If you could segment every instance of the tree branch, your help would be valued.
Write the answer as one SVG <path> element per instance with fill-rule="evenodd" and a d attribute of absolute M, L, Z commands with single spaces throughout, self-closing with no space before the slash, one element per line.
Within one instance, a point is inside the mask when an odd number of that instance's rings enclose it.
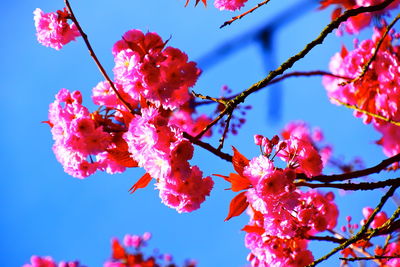
<path fill-rule="evenodd" d="M 240 15 L 234 17 L 230 20 L 225 22 L 219 27 L 222 28 L 226 26 L 229 25 L 235 21 L 242 18 L 247 15 L 251 13 L 260 7 L 271 1 L 269 0 L 267 0 L 260 3 L 259 3 L 254 7 Z"/>
<path fill-rule="evenodd" d="M 368 190 L 372 190 L 389 186 L 400 184 L 400 178 L 396 178 L 394 179 L 390 179 L 383 181 L 375 182 L 349 183 L 344 183 L 338 184 L 340 183 L 333 184 L 329 183 L 319 184 L 315 184 L 304 182 L 296 182 L 295 185 L 298 186 L 304 186 L 312 188 L 335 188 L 339 189 L 352 191 L 363 190 L 363 191 Z"/>
<path fill-rule="evenodd" d="M 400 153 L 384 160 L 380 163 L 372 167 L 361 170 L 345 173 L 341 174 L 327 175 L 322 175 L 316 176 L 309 178 L 302 174 L 299 174 L 297 178 L 299 179 L 303 179 L 309 181 L 317 181 L 326 183 L 331 182 L 338 181 L 342 181 L 365 176 L 376 173 L 378 173 L 386 168 L 392 164 L 400 161 Z"/>
<path fill-rule="evenodd" d="M 90 43 L 86 34 L 83 30 L 74 14 L 69 2 L 69 0 L 64 0 L 66 6 L 71 17 L 70 18 L 75 24 L 77 27 L 89 51 L 90 56 L 92 57 L 104 78 L 105 78 L 110 85 L 117 97 L 127 109 L 130 113 L 134 114 L 134 111 L 128 102 L 125 101 L 118 91 L 113 82 L 109 77 L 107 73 L 97 57 Z"/>
<path fill-rule="evenodd" d="M 400 186 L 400 184 L 396 184 L 398 185 L 393 185 L 381 199 L 380 203 L 376 207 L 367 221 L 361 228 L 359 232 L 355 235 L 347 240 L 337 247 L 335 248 L 327 254 L 316 260 L 312 263 L 308 265 L 308 267 L 315 266 L 319 263 L 325 260 L 326 260 L 339 251 L 362 239 L 362 238 L 367 231 L 369 227 L 377 213 L 381 210 L 383 206 L 387 201 L 394 193 L 396 189 Z M 379 229 L 378 227 L 377 229 L 373 229 L 375 230 Z M 371 233 L 374 234 L 374 232 Z"/>

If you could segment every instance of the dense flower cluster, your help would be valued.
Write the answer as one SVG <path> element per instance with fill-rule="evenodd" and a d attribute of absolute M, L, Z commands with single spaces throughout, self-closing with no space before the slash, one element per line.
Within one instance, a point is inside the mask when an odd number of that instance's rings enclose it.
<path fill-rule="evenodd" d="M 396 0 L 383 10 L 381 11 L 363 13 L 353 17 L 351 17 L 345 22 L 341 23 L 341 29 L 344 29 L 347 33 L 352 34 L 356 34 L 360 32 L 364 28 L 370 25 L 372 20 L 374 16 L 381 16 L 387 14 L 387 10 L 388 11 L 395 8 L 400 4 L 400 0 Z M 385 0 L 323 0 L 319 2 L 321 4 L 320 8 L 323 9 L 331 5 L 337 5 L 338 7 L 333 11 L 332 16 L 332 21 L 338 17 L 346 10 L 375 5 L 382 3 Z M 341 32 L 339 30 L 339 35 Z"/>
<path fill-rule="evenodd" d="M 321 131 L 315 130 L 314 136 L 310 135 L 311 130 L 303 123 L 297 122 L 288 125 L 283 132 L 284 139 L 280 141 L 278 136 L 269 139 L 260 135 L 255 136 L 255 144 L 260 146 L 263 153 L 259 156 L 249 160 L 235 150 L 233 162 L 238 175 L 233 174 L 224 178 L 232 183 L 232 191 L 239 191 L 245 189 L 245 205 L 240 208 L 248 206 L 248 213 L 250 217 L 250 223 L 243 229 L 247 232 L 245 245 L 251 250 L 248 258 L 253 266 L 305 266 L 313 261 L 313 256 L 307 248 L 305 237 L 336 227 L 338 211 L 334 201 L 334 193 L 322 193 L 314 190 L 303 192 L 295 186 L 296 173 L 302 173 L 309 177 L 321 174 L 323 166 L 322 159 L 314 145 L 311 141 L 321 141 L 323 137 Z M 286 163 L 286 168 L 282 169 L 277 167 L 274 160 L 277 155 Z M 239 215 L 236 212 L 233 216 Z"/>
<path fill-rule="evenodd" d="M 45 256 L 47 257 L 32 256 L 30 260 L 30 263 L 28 264 L 23 265 L 22 267 L 84 267 L 83 265 L 79 265 L 81 264 L 77 261 L 70 262 L 66 262 L 62 261 L 57 264 L 52 258 L 53 257 Z"/>
<path fill-rule="evenodd" d="M 116 64 L 114 69 L 115 77 L 115 88 L 121 96 L 118 96 L 110 83 L 105 81 L 94 87 L 92 98 L 94 103 L 101 107 L 92 114 L 82 103 L 82 97 L 79 91 L 71 92 L 64 88 L 57 94 L 55 102 L 49 106 L 49 122 L 55 142 L 53 147 L 54 153 L 66 172 L 77 178 L 86 178 L 97 170 L 106 171 L 112 174 L 124 171 L 126 167 L 143 167 L 148 175 L 156 179 L 162 202 L 180 212 L 190 212 L 199 208 L 201 204 L 210 193 L 214 183 L 210 177 L 202 178 L 202 173 L 197 166 L 191 166 L 189 162 L 193 155 L 193 145 L 183 137 L 183 132 L 197 135 L 211 120 L 205 115 L 194 117 L 195 109 L 191 106 L 192 98 L 189 94 L 188 88 L 194 85 L 200 72 L 194 62 L 188 62 L 187 56 L 177 48 L 165 47 L 166 43 L 155 33 L 144 34 L 138 30 L 132 30 L 123 35 L 123 39 L 117 42 L 113 48 Z M 123 97 L 126 103 L 122 103 L 118 97 Z M 210 136 L 211 132 L 207 132 L 205 136 Z"/>
<path fill-rule="evenodd" d="M 112 51 L 114 56 L 115 62 L 114 72 L 115 76 L 115 81 L 122 86 L 124 92 L 128 93 L 133 99 L 138 100 L 142 97 L 159 107 L 161 106 L 166 109 L 174 109 L 183 105 L 189 100 L 189 95 L 188 88 L 192 87 L 196 82 L 200 72 L 195 62 L 188 62 L 188 56 L 177 48 L 165 47 L 167 42 L 163 42 L 160 36 L 155 33 L 150 33 L 144 34 L 138 30 L 130 30 L 123 35 L 122 39 L 115 44 Z"/>
<path fill-rule="evenodd" d="M 34 12 L 34 20 L 37 33 L 37 41 L 45 46 L 51 47 L 57 50 L 61 49 L 64 45 L 71 41 L 75 40 L 75 38 L 81 36 L 75 24 L 74 23 L 68 24 L 67 20 L 69 17 L 69 13 L 65 9 L 56 11 L 58 12 L 45 13 L 40 9 L 38 7 Z"/>
<path fill-rule="evenodd" d="M 178 127 L 168 124 L 168 117 L 162 114 L 158 109 L 150 107 L 146 109 L 142 109 L 141 116 L 137 115 L 130 122 L 128 131 L 124 134 L 124 138 L 129 146 L 129 151 L 137 162 L 142 167 L 153 177 L 157 179 L 156 187 L 160 190 L 160 196 L 164 204 L 176 209 L 179 212 L 188 212 L 198 209 L 212 189 L 213 183 L 210 177 L 202 179 L 202 173 L 197 166 L 191 166 L 188 161 L 193 157 L 193 145 L 182 136 L 182 132 Z"/>
<path fill-rule="evenodd" d="M 53 146 L 53 150 L 58 161 L 63 165 L 65 172 L 77 178 L 85 178 L 92 174 L 97 170 L 105 170 L 111 174 L 124 171 L 125 167 L 133 167 L 137 165 L 132 161 L 124 164 L 115 157 L 118 151 L 120 156 L 127 155 L 126 147 L 124 152 L 123 146 L 124 142 L 118 132 L 124 129 L 120 126 L 101 116 L 97 113 L 92 114 L 86 107 L 82 105 L 82 97 L 79 91 L 70 92 L 66 89 L 62 89 L 56 96 L 56 100 L 49 107 L 49 123 L 52 127 L 51 131 L 55 142 Z"/>
<path fill-rule="evenodd" d="M 325 76 L 323 82 L 333 103 L 337 103 L 335 99 L 348 104 L 356 106 L 360 109 L 383 117 L 395 121 L 400 121 L 400 93 L 400 85 L 398 77 L 400 76 L 400 53 L 399 46 L 393 46 L 392 43 L 394 33 L 388 35 L 385 39 L 377 53 L 374 61 L 372 62 L 364 76 L 358 79 L 359 75 L 362 73 L 363 67 L 373 55 L 377 42 L 382 38 L 383 30 L 375 29 L 372 40 L 365 40 L 359 43 L 354 50 L 349 51 L 344 47 L 341 52 L 334 55 L 329 66 L 332 73 L 343 76 L 355 79 L 355 81 L 349 83 L 344 79 Z M 400 129 L 399 127 L 356 110 L 353 114 L 358 117 L 362 117 L 365 123 L 372 122 L 375 127 L 383 136 L 378 143 L 383 146 L 384 153 L 388 156 L 392 156 L 400 152 L 399 140 L 400 134 Z"/>
<path fill-rule="evenodd" d="M 221 10 L 227 10 L 234 11 L 239 9 L 244 6 L 244 2 L 245 3 L 249 0 L 215 0 L 214 5 L 217 8 Z"/>
<path fill-rule="evenodd" d="M 146 232 L 142 236 L 126 234 L 124 237 L 122 245 L 119 240 L 114 237 L 111 241 L 111 246 L 112 250 L 111 257 L 105 261 L 103 267 L 159 267 L 164 266 L 173 267 L 177 267 L 178 265 L 174 263 L 172 255 L 168 254 L 161 254 L 155 251 L 152 256 L 146 256 L 143 250 L 148 244 L 147 243 L 151 237 L 151 233 Z M 66 262 L 62 261 L 58 263 L 48 256 L 44 257 L 32 256 L 29 263 L 22 266 L 23 267 L 85 267 L 77 261 Z M 197 263 L 193 260 L 186 260 L 182 266 L 183 267 L 195 267 Z"/>

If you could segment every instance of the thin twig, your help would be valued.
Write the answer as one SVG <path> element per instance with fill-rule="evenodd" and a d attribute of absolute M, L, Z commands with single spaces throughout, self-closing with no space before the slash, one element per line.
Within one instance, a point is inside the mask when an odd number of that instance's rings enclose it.
<path fill-rule="evenodd" d="M 192 95 L 195 97 L 197 97 L 204 100 L 208 100 L 213 102 L 221 104 L 225 104 L 227 102 L 223 99 L 217 98 L 206 95 L 199 94 L 192 90 Z"/>
<path fill-rule="evenodd" d="M 327 241 L 340 244 L 346 241 L 346 239 L 344 238 L 338 238 L 330 236 L 310 236 L 305 238 L 308 240 L 315 241 Z"/>
<path fill-rule="evenodd" d="M 97 57 L 88 39 L 88 37 L 80 25 L 80 24 L 75 16 L 68 0 L 64 0 L 66 6 L 70 15 L 70 19 L 74 22 L 84 41 L 89 51 L 91 57 L 92 57 L 104 78 L 105 78 L 110 85 L 117 97 L 128 110 L 130 113 L 134 114 L 134 111 L 128 102 L 124 100 L 122 96 L 120 94 L 115 86 L 115 85 L 109 77 L 107 73 Z"/>
<path fill-rule="evenodd" d="M 219 141 L 218 151 L 219 150 L 221 150 L 223 148 L 224 142 L 228 132 L 230 123 L 232 116 L 233 113 L 229 113 L 226 120 L 225 121 L 225 125 L 223 133 Z"/>
<path fill-rule="evenodd" d="M 400 255 L 396 256 L 383 256 L 375 255 L 371 257 L 364 257 L 348 258 L 338 258 L 341 260 L 354 262 L 354 261 L 371 260 L 387 259 L 391 259 L 400 258 Z"/>
<path fill-rule="evenodd" d="M 400 153 L 396 155 L 394 155 L 394 156 L 381 161 L 380 163 L 372 167 L 361 170 L 345 173 L 341 174 L 327 175 L 321 175 L 308 178 L 304 175 L 298 175 L 297 179 L 302 179 L 310 181 L 317 181 L 326 183 L 331 182 L 338 181 L 342 181 L 365 176 L 376 173 L 378 173 L 386 168 L 392 164 L 400 161 Z"/>
<path fill-rule="evenodd" d="M 322 31 L 318 37 L 309 43 L 298 53 L 290 58 L 273 71 L 270 72 L 267 77 L 260 81 L 252 85 L 252 86 L 245 90 L 234 99 L 230 101 L 232 101 L 232 106 L 235 107 L 239 104 L 243 102 L 250 94 L 266 86 L 273 79 L 277 76 L 284 73 L 288 69 L 292 67 L 297 61 L 301 59 L 305 56 L 316 46 L 322 43 L 327 36 L 343 22 L 349 18 L 363 13 L 367 13 L 377 11 L 383 9 L 395 0 L 386 0 L 379 4 L 366 7 L 361 7 L 345 11 L 342 15 L 327 25 Z"/>
<path fill-rule="evenodd" d="M 351 109 L 355 110 L 359 112 L 370 116 L 384 121 L 388 123 L 392 124 L 396 126 L 400 126 L 400 122 L 392 120 L 381 115 L 370 112 L 359 108 L 355 105 L 351 105 L 343 102 L 335 98 L 331 97 L 330 99 L 334 100 L 335 102 L 348 108 Z"/>
<path fill-rule="evenodd" d="M 226 110 L 228 110 L 227 106 L 225 106 L 225 107 L 215 119 L 205 127 L 204 128 L 200 133 L 195 136 L 195 139 L 199 139 L 213 126 L 226 114 Z"/>
<path fill-rule="evenodd" d="M 357 234 L 350 238 L 346 241 L 325 255 L 320 258 L 316 260 L 312 263 L 307 266 L 309 267 L 314 266 L 321 262 L 326 260 L 339 251 L 362 239 L 362 237 L 367 231 L 369 227 L 376 215 L 382 208 L 383 206 L 387 201 L 393 194 L 395 191 L 400 185 L 400 184 L 397 184 L 392 186 L 385 195 L 381 198 L 380 202 L 374 210 L 371 215 L 366 222 L 361 228 L 359 232 Z"/>
<path fill-rule="evenodd" d="M 185 132 L 183 132 L 183 137 L 187 139 L 192 143 L 201 147 L 209 151 L 222 159 L 223 159 L 229 162 L 232 162 L 232 156 L 228 154 L 221 151 L 207 143 L 203 142 L 195 137 L 192 136 Z"/>
<path fill-rule="evenodd" d="M 309 43 L 299 52 L 295 55 L 291 57 L 282 64 L 276 69 L 270 72 L 267 77 L 254 84 L 234 98 L 229 101 L 228 102 L 225 109 L 219 114 L 217 118 L 213 120 L 212 125 L 214 125 L 223 117 L 227 114 L 233 111 L 239 104 L 244 102 L 247 97 L 254 92 L 259 90 L 267 86 L 273 79 L 279 75 L 283 74 L 286 70 L 290 69 L 295 63 L 307 55 L 313 48 L 322 43 L 325 39 L 334 29 L 338 28 L 341 23 L 346 21 L 349 18 L 364 13 L 375 12 L 383 9 L 395 0 L 385 0 L 379 4 L 366 7 L 361 7 L 345 11 L 343 14 L 333 21 L 326 26 L 319 35 L 319 36 Z M 207 127 L 206 126 L 207 130 L 211 127 Z"/>
<path fill-rule="evenodd" d="M 228 25 L 229 25 L 235 21 L 242 18 L 247 15 L 251 13 L 260 7 L 271 1 L 269 0 L 267 0 L 257 4 L 256 6 L 245 12 L 240 15 L 234 17 L 233 16 L 231 20 L 224 22 L 225 23 L 221 25 L 220 28 L 222 28 Z"/>
<path fill-rule="evenodd" d="M 267 86 L 280 82 L 288 78 L 293 77 L 301 77 L 320 76 L 329 76 L 333 77 L 347 80 L 351 80 L 353 78 L 334 74 L 329 72 L 323 71 L 318 71 L 296 71 L 285 74 L 277 78 L 274 78 Z M 207 101 L 197 102 L 196 101 L 195 106 L 197 106 L 209 104 L 215 103 L 217 101 L 211 100 Z M 239 95 L 240 94 L 237 94 L 226 98 L 226 100 L 228 100 L 233 99 Z M 264 88 L 259 88 L 262 89 Z M 216 98 L 211 98 L 214 99 Z"/>
<path fill-rule="evenodd" d="M 339 183 L 334 184 L 330 183 L 319 184 L 315 184 L 304 182 L 295 182 L 296 186 L 304 186 L 312 188 L 335 188 L 345 190 L 353 191 L 362 190 L 362 191 L 369 190 L 373 190 L 379 188 L 383 188 L 387 186 L 395 185 L 396 184 L 400 184 L 400 178 L 396 178 L 394 179 L 389 179 L 384 181 L 374 182 L 351 183 L 343 183 L 339 184 Z"/>
<path fill-rule="evenodd" d="M 375 59 L 380 48 L 384 40 L 391 29 L 400 18 L 400 12 L 396 17 L 387 27 L 384 33 L 379 41 L 376 46 L 372 56 L 364 66 L 363 65 L 362 72 L 357 77 L 350 81 L 344 82 L 341 84 L 342 86 L 347 84 L 355 82 L 359 80 L 364 77 L 370 66 Z"/>

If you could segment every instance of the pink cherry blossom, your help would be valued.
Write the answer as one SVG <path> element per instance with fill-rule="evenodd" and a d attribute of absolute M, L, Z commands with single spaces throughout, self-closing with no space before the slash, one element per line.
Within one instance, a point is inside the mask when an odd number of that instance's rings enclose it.
<path fill-rule="evenodd" d="M 45 13 L 40 9 L 38 8 L 33 12 L 34 16 L 35 25 L 37 33 L 37 41 L 45 46 L 55 48 L 53 49 L 59 50 L 66 44 L 71 41 L 75 40 L 75 38 L 81 36 L 75 24 L 74 23 L 68 24 L 67 20 L 69 16 L 68 12 L 65 9 L 50 13 Z"/>
<path fill-rule="evenodd" d="M 165 47 L 166 43 L 155 33 L 150 33 L 144 34 L 138 30 L 132 30 L 127 32 L 123 36 L 123 40 L 118 41 L 113 47 L 113 51 L 115 63 L 114 72 L 116 82 L 121 85 L 124 91 L 130 95 L 134 100 L 139 100 L 141 96 L 154 104 L 158 107 L 162 106 L 166 109 L 175 109 L 184 105 L 190 98 L 188 91 L 196 82 L 200 72 L 194 61 L 188 61 L 188 56 L 177 48 L 169 47 Z"/>
<path fill-rule="evenodd" d="M 217 8 L 221 10 L 227 10 L 234 11 L 239 9 L 244 6 L 244 2 L 245 3 L 249 0 L 215 0 L 214 5 Z"/>

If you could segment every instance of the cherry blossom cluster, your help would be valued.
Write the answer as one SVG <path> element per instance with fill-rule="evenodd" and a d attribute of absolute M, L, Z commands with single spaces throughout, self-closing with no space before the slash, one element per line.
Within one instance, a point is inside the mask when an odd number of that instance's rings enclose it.
<path fill-rule="evenodd" d="M 221 176 L 232 183 L 232 191 L 246 190 L 239 194 L 231 203 L 230 214 L 227 219 L 240 214 L 246 207 L 251 220 L 243 230 L 247 232 L 245 239 L 245 245 L 251 250 L 248 259 L 253 266 L 305 266 L 313 261 L 312 253 L 307 248 L 307 237 L 329 229 L 333 229 L 336 225 L 338 214 L 338 210 L 334 202 L 334 193 L 324 193 L 313 190 L 305 192 L 298 189 L 294 183 L 297 173 L 302 173 L 309 177 L 321 174 L 323 166 L 321 157 L 311 140 L 322 140 L 322 135 L 318 129 L 314 137 L 310 135 L 310 131 L 304 123 L 298 122 L 287 126 L 283 132 L 285 139 L 281 140 L 278 136 L 274 136 L 271 140 L 261 135 L 255 135 L 255 144 L 261 147 L 262 154 L 250 160 L 247 159 L 236 150 L 233 161 L 234 167 L 238 174 L 232 174 L 228 177 Z M 280 158 L 287 164 L 283 169 L 276 166 L 275 160 L 276 156 Z M 239 197 L 242 201 L 237 201 Z"/>
<path fill-rule="evenodd" d="M 77 178 L 85 178 L 100 170 L 111 174 L 123 172 L 127 167 L 143 167 L 147 173 L 139 183 L 148 185 L 143 181 L 152 177 L 156 179 L 156 188 L 160 190 L 162 202 L 180 212 L 190 212 L 199 208 L 201 204 L 210 193 L 214 183 L 209 176 L 203 179 L 203 174 L 197 166 L 191 166 L 189 162 L 193 155 L 193 145 L 183 137 L 184 132 L 196 135 L 212 120 L 205 115 L 195 116 L 195 110 L 192 104 L 194 99 L 189 93 L 189 88 L 194 86 L 201 71 L 197 67 L 195 62 L 189 61 L 187 55 L 178 49 L 166 45 L 159 35 L 150 32 L 145 34 L 138 30 L 130 30 L 123 35 L 122 39 L 116 42 L 112 50 L 115 61 L 114 73 L 115 77 L 114 82 L 103 81 L 93 88 L 92 101 L 100 107 L 94 112 L 90 112 L 82 103 L 82 94 L 78 91 L 71 92 L 66 89 L 59 90 L 55 101 L 49 106 L 49 118 L 47 122 L 50 126 L 54 141 L 53 150 L 58 161 L 63 165 L 65 172 Z M 44 44 L 58 49 L 71 40 L 72 30 L 77 31 L 73 23 L 66 29 L 67 10 L 44 14 L 38 8 L 35 12 L 35 20 L 40 38 L 47 40 Z M 63 28 L 55 30 L 50 24 L 45 24 L 51 17 Z M 204 136 L 210 136 L 212 132 L 208 131 Z M 55 47 L 56 40 L 61 41 Z"/>
<path fill-rule="evenodd" d="M 44 257 L 40 257 L 35 255 L 31 257 L 30 262 L 31 263 L 25 264 L 21 267 L 84 267 L 83 265 L 79 265 L 81 264 L 77 261 L 70 262 L 66 262 L 62 261 L 58 263 L 57 262 L 53 260 L 53 258 L 49 256 Z"/>
<path fill-rule="evenodd" d="M 358 34 L 363 28 L 368 27 L 371 23 L 372 19 L 377 16 L 381 16 L 386 15 L 389 10 L 396 8 L 400 4 L 400 0 L 396 0 L 383 10 L 374 12 L 363 13 L 353 17 L 351 17 L 345 22 L 341 24 L 341 28 L 338 32 L 340 36 L 343 30 L 350 34 Z M 385 0 L 324 0 L 320 1 L 320 9 L 324 9 L 332 5 L 338 6 L 332 13 L 332 20 L 333 20 L 340 16 L 346 10 L 375 5 L 382 3 Z"/>
<path fill-rule="evenodd" d="M 355 50 L 348 51 L 344 46 L 340 52 L 335 54 L 332 58 L 329 67 L 332 73 L 355 80 L 349 83 L 348 80 L 326 76 L 323 79 L 323 83 L 333 103 L 337 104 L 337 100 L 350 105 L 354 105 L 361 110 L 371 113 L 367 114 L 359 111 L 355 111 L 354 115 L 363 119 L 364 123 L 372 123 L 377 130 L 382 133 L 382 137 L 377 143 L 383 146 L 384 153 L 388 156 L 392 156 L 400 152 L 399 140 L 400 134 L 400 128 L 388 122 L 387 122 L 370 115 L 375 114 L 394 121 L 400 121 L 400 84 L 398 78 L 400 74 L 399 62 L 400 56 L 399 46 L 391 45 L 397 35 L 393 32 L 386 37 L 371 64 L 363 77 L 359 77 L 363 71 L 363 68 L 373 55 L 376 50 L 377 43 L 382 37 L 384 31 L 379 29 L 375 29 L 372 39 L 365 40 L 356 44 Z"/>
<path fill-rule="evenodd" d="M 225 10 L 234 11 L 239 9 L 243 7 L 244 5 L 248 0 L 215 0 L 214 2 L 214 6 L 219 9 L 221 10 Z M 206 6 L 207 4 L 207 0 L 196 0 L 195 3 L 196 6 L 200 1 Z M 186 6 L 189 4 L 190 0 L 187 0 L 186 3 L 185 7 Z"/>
<path fill-rule="evenodd" d="M 34 12 L 34 20 L 37 33 L 37 41 L 45 46 L 51 47 L 59 51 L 63 46 L 71 41 L 75 40 L 75 38 L 81 36 L 75 24 L 74 23 L 68 24 L 69 13 L 66 10 L 66 9 L 55 12 L 48 13 L 44 13 L 41 9 L 37 8 Z"/>
<path fill-rule="evenodd" d="M 382 267 L 389 266 L 400 266 L 400 262 L 399 258 L 400 254 L 400 242 L 396 238 L 386 239 L 384 246 L 376 245 L 373 252 L 377 257 L 374 261 Z M 357 253 L 368 254 L 367 249 L 375 246 L 369 241 L 359 240 L 350 247 L 348 247 L 342 250 L 341 253 L 346 259 L 350 256 L 354 258 L 358 257 Z M 374 229 L 380 227 L 388 220 L 388 215 L 383 211 L 376 214 L 370 225 L 371 228 Z M 347 222 L 347 226 L 342 226 L 341 231 L 352 236 L 359 227 L 359 224 L 352 224 L 351 221 L 352 219 L 350 215 L 346 217 Z M 360 225 L 364 225 L 371 216 L 373 212 L 373 208 L 369 207 L 363 207 L 362 212 L 364 219 L 360 221 Z"/>
<path fill-rule="evenodd" d="M 239 9 L 243 7 L 244 5 L 248 0 L 215 0 L 214 5 L 217 8 L 221 10 L 225 10 L 234 11 Z"/>
<path fill-rule="evenodd" d="M 175 267 L 179 266 L 173 263 L 173 256 L 169 254 L 159 254 L 158 252 L 154 252 L 154 255 L 147 257 L 144 254 L 142 250 L 148 245 L 147 242 L 151 237 L 151 234 L 147 232 L 140 236 L 136 235 L 132 235 L 126 234 L 121 245 L 120 241 L 116 238 L 113 238 L 111 242 L 112 246 L 112 251 L 111 258 L 103 264 L 104 267 L 159 267 L 164 266 Z M 196 267 L 196 262 L 192 260 L 187 260 L 181 267 Z"/>
<path fill-rule="evenodd" d="M 169 254 L 161 254 L 155 251 L 152 256 L 146 256 L 143 250 L 148 245 L 148 241 L 151 237 L 150 233 L 147 232 L 140 236 L 127 234 L 124 237 L 122 245 L 116 237 L 111 240 L 111 246 L 112 250 L 111 257 L 106 261 L 104 263 L 103 267 L 159 267 L 164 266 L 175 267 L 179 266 L 173 262 L 173 256 Z M 77 261 L 72 261 L 68 262 L 62 261 L 58 263 L 51 257 L 47 256 L 43 257 L 36 256 L 32 256 L 29 263 L 22 266 L 23 267 L 85 267 Z M 186 260 L 182 266 L 183 267 L 195 267 L 197 263 L 193 260 Z"/>

